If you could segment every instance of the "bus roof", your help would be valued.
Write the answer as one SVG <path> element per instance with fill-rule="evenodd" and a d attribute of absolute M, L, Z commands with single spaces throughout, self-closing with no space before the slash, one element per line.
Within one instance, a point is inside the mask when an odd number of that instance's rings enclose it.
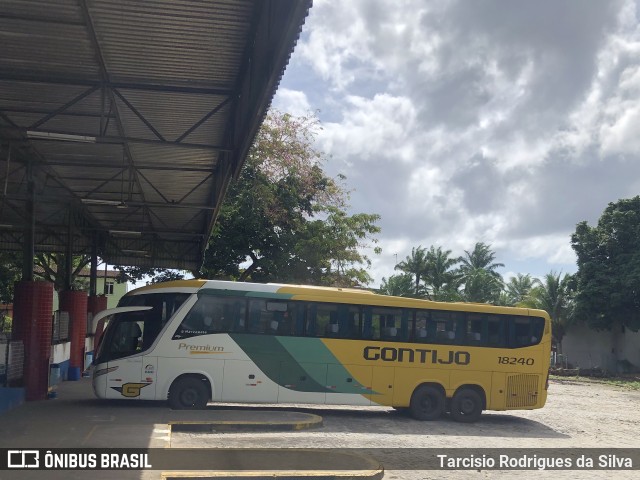
<path fill-rule="evenodd" d="M 195 293 L 199 291 L 218 290 L 237 291 L 240 296 L 256 294 L 262 297 L 273 298 L 332 302 L 339 303 L 349 303 L 406 308 L 422 308 L 483 313 L 495 313 L 539 316 L 548 318 L 548 314 L 542 310 L 514 307 L 496 306 L 489 304 L 458 302 L 439 302 L 423 299 L 391 296 L 376 294 L 368 290 L 349 288 L 267 283 L 266 284 L 217 280 L 191 279 L 193 280 L 177 280 L 148 285 L 128 292 L 127 295 L 135 295 L 159 291 L 179 291 L 187 293 Z"/>

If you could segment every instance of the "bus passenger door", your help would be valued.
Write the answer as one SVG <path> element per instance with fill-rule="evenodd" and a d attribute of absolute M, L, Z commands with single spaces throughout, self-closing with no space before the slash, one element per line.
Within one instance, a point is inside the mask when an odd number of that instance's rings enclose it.
<path fill-rule="evenodd" d="M 323 363 L 305 363 L 283 362 L 280 365 L 280 371 L 278 395 L 278 403 L 294 403 L 325 404 L 325 396 L 327 373 L 327 365 Z"/>
<path fill-rule="evenodd" d="M 355 365 L 329 364 L 327 370 L 327 387 L 329 391 L 326 395 L 326 404 L 331 404 L 338 405 L 342 404 L 349 405 L 370 405 L 369 394 L 371 391 L 372 367 Z"/>
<path fill-rule="evenodd" d="M 373 368 L 372 381 L 372 388 L 373 392 L 370 397 L 372 405 L 378 405 L 389 406 L 393 405 L 395 371 L 395 367 L 381 367 L 377 366 Z"/>

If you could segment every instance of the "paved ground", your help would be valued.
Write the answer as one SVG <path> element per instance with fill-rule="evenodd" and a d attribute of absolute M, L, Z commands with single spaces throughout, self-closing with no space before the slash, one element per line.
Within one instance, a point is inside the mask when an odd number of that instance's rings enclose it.
<path fill-rule="evenodd" d="M 516 472 L 476 471 L 464 472 L 412 471 L 420 462 L 412 448 L 475 448 L 479 447 L 514 448 L 640 447 L 640 393 L 610 386 L 553 382 L 546 408 L 540 410 L 505 413 L 486 413 L 478 424 L 462 425 L 446 419 L 435 422 L 417 422 L 391 409 L 371 408 L 277 407 L 273 408 L 224 405 L 197 412 L 172 411 L 162 402 L 102 401 L 93 398 L 89 384 L 86 380 L 79 382 L 66 382 L 61 386 L 58 400 L 29 403 L 0 416 L 0 447 L 110 447 L 283 448 L 354 448 L 393 449 L 389 462 L 394 465 L 402 464 L 404 469 L 385 472 L 386 479 L 461 478 L 545 478 L 550 472 Z M 254 419 L 269 417 L 286 416 L 288 411 L 321 415 L 325 423 L 319 428 L 295 432 L 193 433 L 170 433 L 168 424 L 173 421 L 196 421 L 220 419 L 222 407 L 231 418 Z M 619 471 L 603 472 L 553 472 L 554 478 L 640 478 L 640 471 L 630 472 Z M 33 478 L 40 479 L 86 478 L 85 474 L 73 476 L 66 472 L 34 472 L 19 475 L 0 472 L 2 480 Z M 158 479 L 158 472 L 101 472 L 92 478 Z"/>

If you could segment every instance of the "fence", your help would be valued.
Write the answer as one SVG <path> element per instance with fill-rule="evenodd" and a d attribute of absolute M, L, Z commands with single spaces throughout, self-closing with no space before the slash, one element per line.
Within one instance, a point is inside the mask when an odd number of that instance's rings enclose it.
<path fill-rule="evenodd" d="M 65 342 L 69 341 L 69 312 L 59 311 L 59 310 L 54 312 L 52 323 L 52 344 L 56 344 Z"/>
<path fill-rule="evenodd" d="M 0 333 L 0 388 L 19 383 L 23 379 L 24 351 L 23 341 L 11 341 L 11 336 L 6 333 Z"/>

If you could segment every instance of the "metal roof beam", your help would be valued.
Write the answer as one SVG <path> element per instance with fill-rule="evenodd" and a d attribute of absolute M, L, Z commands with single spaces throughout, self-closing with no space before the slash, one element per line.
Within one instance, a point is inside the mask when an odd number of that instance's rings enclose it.
<path fill-rule="evenodd" d="M 68 102 L 28 127 L 27 129 L 30 130 L 36 129 L 43 124 L 57 115 L 63 112 L 68 108 L 72 106 L 91 94 L 97 90 L 98 90 L 99 86 L 94 86 L 85 91 Z"/>
<path fill-rule="evenodd" d="M 200 167 L 178 166 L 145 165 L 136 165 L 136 170 L 147 170 L 170 171 L 199 172 L 211 173 L 214 169 L 210 167 Z M 49 165 L 54 166 L 58 166 L 81 167 L 85 166 L 93 168 L 104 168 L 108 169 L 121 168 L 110 165 L 76 162 L 48 162 Z"/>
<path fill-rule="evenodd" d="M 190 134 L 198 128 L 212 116 L 216 113 L 231 101 L 232 97 L 228 97 L 222 102 L 217 106 L 205 115 L 197 122 L 191 127 L 187 130 L 179 137 L 175 141 L 179 143 Z"/>
<path fill-rule="evenodd" d="M 157 130 L 137 109 L 116 89 L 112 89 L 113 93 L 115 93 L 123 102 L 151 131 L 161 142 L 166 142 L 166 140 Z"/>
<path fill-rule="evenodd" d="M 233 89 L 210 86 L 178 85 L 162 84 L 154 83 L 149 80 L 142 79 L 138 81 L 129 81 L 125 82 L 76 77 L 56 76 L 33 73 L 25 73 L 6 71 L 0 73 L 0 81 L 9 81 L 65 85 L 94 87 L 92 86 L 105 87 L 111 89 L 126 89 L 156 92 L 198 94 L 209 95 L 227 96 L 235 94 Z"/>
<path fill-rule="evenodd" d="M 92 136 L 91 139 L 95 138 L 95 142 L 89 143 L 106 144 L 111 144 L 124 145 L 127 149 L 129 144 L 139 144 L 165 146 L 171 146 L 189 149 L 209 150 L 219 152 L 228 152 L 232 151 L 232 147 L 217 145 L 188 143 L 172 141 L 165 141 L 133 137 L 129 137 L 124 135 L 118 136 Z M 70 135 L 87 136 L 86 132 L 82 133 L 77 133 L 68 131 L 52 130 L 38 130 L 34 129 L 29 131 L 44 133 L 50 133 L 56 135 Z M 0 130 L 16 130 L 26 135 L 26 130 L 15 125 L 11 127 L 6 127 L 0 126 Z M 46 138 L 29 138 L 29 141 L 59 141 L 54 138 Z M 4 115 L 0 111 L 0 116 Z"/>

